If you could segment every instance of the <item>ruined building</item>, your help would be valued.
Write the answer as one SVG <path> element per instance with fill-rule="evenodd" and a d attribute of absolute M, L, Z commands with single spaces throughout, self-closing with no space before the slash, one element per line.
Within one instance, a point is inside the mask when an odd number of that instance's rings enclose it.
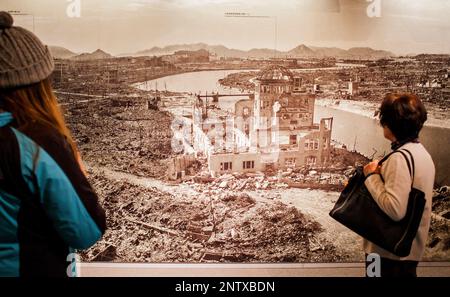
<path fill-rule="evenodd" d="M 207 104 L 203 100 L 198 100 L 193 113 L 193 138 L 198 140 L 206 135 L 209 139 L 211 146 L 197 147 L 197 151 L 201 150 L 205 152 L 208 158 L 209 171 L 218 173 L 231 172 L 249 172 L 284 169 L 305 166 L 319 166 L 324 165 L 330 160 L 330 146 L 332 126 L 332 118 L 321 119 L 319 124 L 313 123 L 315 95 L 310 87 L 305 84 L 301 77 L 294 76 L 290 70 L 280 66 L 271 66 L 262 70 L 260 74 L 255 80 L 255 93 L 247 99 L 240 100 L 235 103 L 233 116 L 219 117 L 212 120 L 205 115 Z"/>

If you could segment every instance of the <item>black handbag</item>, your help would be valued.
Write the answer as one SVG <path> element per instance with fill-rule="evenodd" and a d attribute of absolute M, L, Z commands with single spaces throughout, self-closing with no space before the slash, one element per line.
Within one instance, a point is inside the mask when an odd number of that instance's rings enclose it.
<path fill-rule="evenodd" d="M 400 221 L 394 221 L 379 207 L 364 184 L 365 178 L 363 171 L 363 167 L 359 166 L 355 170 L 347 185 L 342 192 L 334 207 L 329 215 L 342 224 L 366 239 L 386 250 L 400 257 L 407 257 L 410 253 L 411 247 L 421 221 L 425 205 L 425 194 L 411 185 L 406 214 Z M 409 172 L 414 182 L 414 160 L 412 154 L 408 151 L 403 149 L 394 151 L 383 158 L 378 164 L 382 164 L 392 153 L 401 153 L 407 161 Z M 412 163 L 411 165 L 405 153 L 409 154 Z"/>

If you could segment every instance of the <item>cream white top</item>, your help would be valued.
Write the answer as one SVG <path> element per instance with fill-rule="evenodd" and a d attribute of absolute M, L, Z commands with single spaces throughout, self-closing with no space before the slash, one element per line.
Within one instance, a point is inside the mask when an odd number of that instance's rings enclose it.
<path fill-rule="evenodd" d="M 407 163 L 404 156 L 400 153 L 393 153 L 381 166 L 381 172 L 384 182 L 378 174 L 371 175 L 366 179 L 365 184 L 370 193 L 379 206 L 388 216 L 397 221 L 402 219 L 406 213 L 408 200 L 412 182 Z M 406 149 L 413 155 L 415 168 L 415 173 L 413 186 L 425 193 L 426 202 L 420 225 L 415 238 L 413 242 L 410 254 L 406 257 L 399 257 L 385 250 L 365 239 L 363 241 L 365 253 L 377 253 L 382 257 L 397 260 L 407 260 L 420 261 L 425 249 L 430 223 L 431 216 L 432 196 L 435 174 L 435 167 L 430 155 L 421 143 L 407 143 L 398 149 Z M 409 159 L 409 154 L 405 154 Z"/>

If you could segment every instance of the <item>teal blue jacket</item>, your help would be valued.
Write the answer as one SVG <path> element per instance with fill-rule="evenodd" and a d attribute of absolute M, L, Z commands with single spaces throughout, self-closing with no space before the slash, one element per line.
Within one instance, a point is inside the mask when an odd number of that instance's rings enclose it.
<path fill-rule="evenodd" d="M 15 126 L 15 121 L 9 112 L 0 113 L 0 276 L 67 276 L 68 256 L 73 249 L 86 249 L 100 239 L 106 228 L 105 214 L 98 202 L 97 196 L 81 170 L 70 146 L 64 137 L 55 130 L 36 124 L 21 132 Z"/>

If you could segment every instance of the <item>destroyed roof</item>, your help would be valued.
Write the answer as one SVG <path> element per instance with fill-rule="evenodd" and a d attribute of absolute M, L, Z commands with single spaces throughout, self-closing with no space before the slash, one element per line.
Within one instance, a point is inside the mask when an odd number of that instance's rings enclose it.
<path fill-rule="evenodd" d="M 293 79 L 293 75 L 291 71 L 286 68 L 282 66 L 275 65 L 271 65 L 260 70 L 260 72 L 257 79 L 261 81 L 265 80 L 266 81 L 292 81 Z"/>

